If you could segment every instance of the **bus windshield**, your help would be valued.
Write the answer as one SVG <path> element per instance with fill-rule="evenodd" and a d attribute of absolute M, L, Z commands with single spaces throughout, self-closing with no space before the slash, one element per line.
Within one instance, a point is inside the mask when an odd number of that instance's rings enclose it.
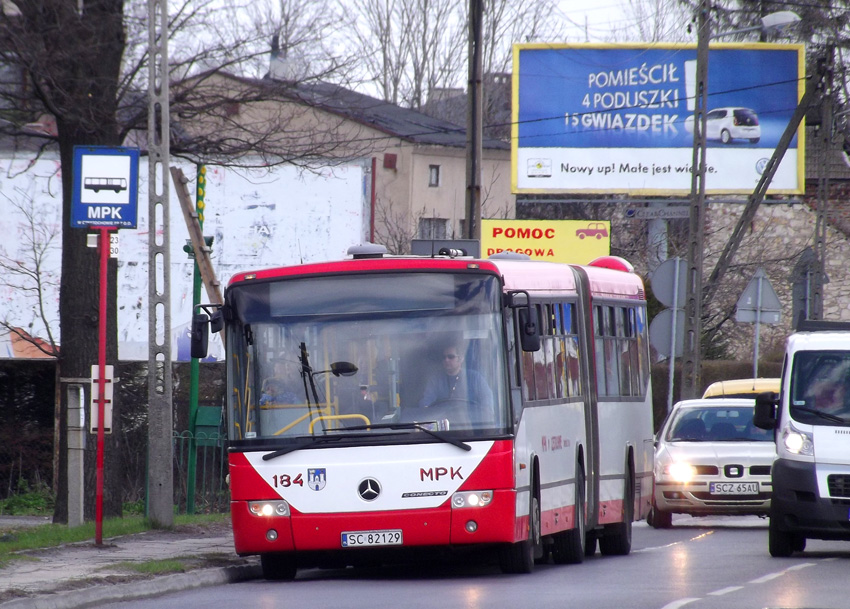
<path fill-rule="evenodd" d="M 406 272 L 399 273 L 280 278 L 270 281 L 231 285 L 226 298 L 233 321 L 228 324 L 229 434 L 232 441 L 274 445 L 269 441 L 321 436 L 361 436 L 368 438 L 416 434 L 423 439 L 432 438 L 435 431 L 449 436 L 506 432 L 509 418 L 500 281 L 490 274 Z"/>

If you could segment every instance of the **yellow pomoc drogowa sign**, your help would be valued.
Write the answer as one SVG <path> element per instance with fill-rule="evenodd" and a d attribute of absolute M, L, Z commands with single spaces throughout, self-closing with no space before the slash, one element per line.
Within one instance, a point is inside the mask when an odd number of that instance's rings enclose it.
<path fill-rule="evenodd" d="M 563 263 L 585 264 L 596 258 L 610 254 L 610 221 L 538 220 L 516 220 L 482 219 L 481 244 L 482 258 L 496 253 L 508 251 L 526 254 L 535 259 Z"/>

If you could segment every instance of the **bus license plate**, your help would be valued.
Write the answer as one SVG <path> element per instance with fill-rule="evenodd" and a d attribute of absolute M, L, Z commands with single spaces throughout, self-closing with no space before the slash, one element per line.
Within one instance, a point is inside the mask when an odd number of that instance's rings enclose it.
<path fill-rule="evenodd" d="M 712 482 L 710 485 L 710 494 L 715 495 L 754 495 L 758 494 L 759 490 L 758 482 L 737 482 L 733 483 L 725 482 Z"/>
<path fill-rule="evenodd" d="M 341 532 L 341 547 L 367 547 L 397 545 L 402 545 L 402 530 L 375 530 L 371 531 Z"/>

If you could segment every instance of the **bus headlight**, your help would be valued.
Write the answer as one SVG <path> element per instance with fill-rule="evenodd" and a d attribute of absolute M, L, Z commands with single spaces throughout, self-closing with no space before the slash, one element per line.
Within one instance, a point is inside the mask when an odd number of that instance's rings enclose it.
<path fill-rule="evenodd" d="M 793 425 L 789 424 L 783 431 L 783 442 L 786 449 L 791 453 L 800 455 L 813 456 L 814 452 L 813 437 L 810 433 L 798 430 Z"/>
<path fill-rule="evenodd" d="M 249 511 L 254 515 L 264 517 L 290 517 L 290 511 L 287 501 L 258 501 L 248 502 Z"/>
<path fill-rule="evenodd" d="M 453 508 L 485 507 L 492 501 L 493 493 L 490 489 L 483 491 L 476 491 L 458 492 L 453 494 L 451 503 Z"/>

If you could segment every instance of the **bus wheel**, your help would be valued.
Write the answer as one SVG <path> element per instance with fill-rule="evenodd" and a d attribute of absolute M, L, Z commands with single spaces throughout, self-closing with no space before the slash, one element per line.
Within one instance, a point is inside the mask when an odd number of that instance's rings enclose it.
<path fill-rule="evenodd" d="M 552 551 L 554 564 L 577 564 L 583 562 L 586 550 L 585 494 L 585 478 L 583 470 L 579 469 L 576 479 L 575 504 L 575 525 L 573 529 L 567 531 L 563 531 L 553 535 L 554 541 Z"/>
<path fill-rule="evenodd" d="M 595 531 L 588 531 L 585 540 L 585 556 L 587 557 L 595 555 L 597 548 L 598 537 Z"/>
<path fill-rule="evenodd" d="M 772 513 L 769 522 L 768 540 L 769 552 L 772 557 L 788 557 L 792 555 L 799 543 L 795 538 L 796 536 L 788 532 L 780 530 L 777 523 L 779 518 Z M 805 548 L 805 537 L 802 544 Z"/>
<path fill-rule="evenodd" d="M 543 549 L 540 531 L 540 507 L 539 500 L 533 488 L 530 503 L 528 539 L 502 547 L 500 554 L 500 567 L 504 573 L 531 573 L 535 563 L 535 559 L 543 557 Z"/>
<path fill-rule="evenodd" d="M 632 538 L 632 524 L 634 513 L 634 489 L 633 476 L 629 473 L 625 482 L 623 501 L 623 522 L 607 525 L 599 542 L 600 550 L 603 555 L 626 555 L 630 553 Z"/>
<path fill-rule="evenodd" d="M 294 553 L 281 553 L 279 554 L 262 554 L 260 558 L 263 576 L 265 579 L 275 581 L 290 581 L 294 579 L 296 574 L 297 566 Z"/>

